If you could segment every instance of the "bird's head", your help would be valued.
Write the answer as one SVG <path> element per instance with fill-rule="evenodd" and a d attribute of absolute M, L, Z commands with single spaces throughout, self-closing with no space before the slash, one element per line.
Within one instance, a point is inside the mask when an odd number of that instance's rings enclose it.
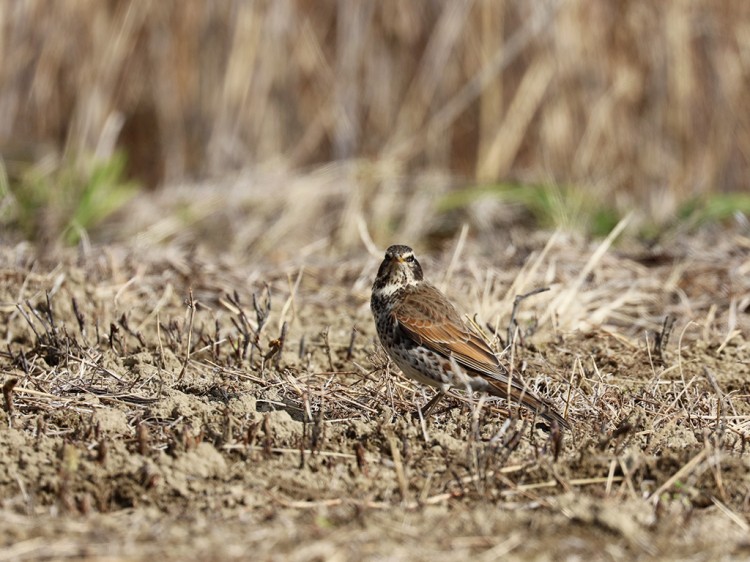
<path fill-rule="evenodd" d="M 391 292 L 410 285 L 415 285 L 423 280 L 423 274 L 421 266 L 415 257 L 413 251 L 410 247 L 403 245 L 392 245 L 386 251 L 384 259 L 379 268 L 375 283 L 373 288 Z"/>

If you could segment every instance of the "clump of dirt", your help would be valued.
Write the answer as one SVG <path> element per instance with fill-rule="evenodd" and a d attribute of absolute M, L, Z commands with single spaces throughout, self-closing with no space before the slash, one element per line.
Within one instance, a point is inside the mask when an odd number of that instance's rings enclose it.
<path fill-rule="evenodd" d="M 79 556 L 142 559 L 223 559 L 295 555 L 298 559 L 384 556 L 439 559 L 458 556 L 597 557 L 607 551 L 612 557 L 687 556 L 702 550 L 708 556 L 747 556 L 750 506 L 750 368 L 746 335 L 747 311 L 736 306 L 750 297 L 750 285 L 735 277 L 732 294 L 699 300 L 685 316 L 685 303 L 674 298 L 673 265 L 644 267 L 607 260 L 568 298 L 530 301 L 519 316 L 520 336 L 501 358 L 565 412 L 573 429 L 563 436 L 509 404 L 455 393 L 434 416 L 424 421 L 413 414 L 430 392 L 400 376 L 377 347 L 367 304 L 375 262 L 260 265 L 249 260 L 207 260 L 195 252 L 165 264 L 163 253 L 115 248 L 64 254 L 60 263 L 46 270 L 20 247 L 0 251 L 4 282 L 0 288 L 0 345 L 4 407 L 0 421 L 0 506 L 6 525 L 1 545 L 11 558 Z M 454 273 L 455 285 L 502 286 L 509 269 L 470 255 Z M 584 246 L 553 257 L 555 264 L 524 283 L 556 285 L 559 294 L 589 256 Z M 478 310 L 502 350 L 506 315 L 490 305 Z M 746 257 L 733 251 L 724 262 L 705 260 L 719 275 Z M 568 311 L 566 317 L 539 322 L 552 304 Z M 474 294 L 469 289 L 455 298 L 469 311 Z M 678 319 L 670 340 L 663 316 Z M 634 293 L 617 301 L 625 278 Z M 594 327 L 571 319 L 601 317 Z M 584 311 L 569 308 L 576 296 Z"/>

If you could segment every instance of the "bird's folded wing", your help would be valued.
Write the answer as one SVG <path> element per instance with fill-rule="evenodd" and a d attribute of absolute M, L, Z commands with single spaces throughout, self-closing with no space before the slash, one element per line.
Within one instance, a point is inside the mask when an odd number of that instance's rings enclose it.
<path fill-rule="evenodd" d="M 569 428 L 568 422 L 546 401 L 528 389 L 518 377 L 509 378 L 507 370 L 502 366 L 484 339 L 466 326 L 457 311 L 450 305 L 435 306 L 431 303 L 440 301 L 408 296 L 394 309 L 393 314 L 400 330 L 417 343 L 449 359 L 453 358 L 460 366 L 470 371 L 472 375 L 481 375 L 495 390 L 494 394 L 507 398 L 509 389 L 512 397 L 539 413 L 549 421 L 555 420 L 564 428 Z"/>
<path fill-rule="evenodd" d="M 477 371 L 494 378 L 504 376 L 505 370 L 483 338 L 466 327 L 459 314 L 452 306 L 435 307 L 426 299 L 407 296 L 399 306 L 394 309 L 393 314 L 401 330 L 418 343 L 448 358 L 452 357 L 462 366 Z M 436 298 L 434 302 L 440 302 Z"/>

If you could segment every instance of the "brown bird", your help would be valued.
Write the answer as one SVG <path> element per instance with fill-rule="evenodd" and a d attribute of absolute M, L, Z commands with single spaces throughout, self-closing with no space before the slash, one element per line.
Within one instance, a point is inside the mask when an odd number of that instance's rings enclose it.
<path fill-rule="evenodd" d="M 371 307 L 380 340 L 387 353 L 407 377 L 436 388 L 438 392 L 422 411 L 425 417 L 451 387 L 486 392 L 494 396 L 511 399 L 532 410 L 551 423 L 556 422 L 563 428 L 570 428 L 567 422 L 549 403 L 526 387 L 516 374 L 510 378 L 508 371 L 502 366 L 486 340 L 463 321 L 460 313 L 440 291 L 423 279 L 423 272 L 410 246 L 394 245 L 388 248 L 372 288 Z"/>

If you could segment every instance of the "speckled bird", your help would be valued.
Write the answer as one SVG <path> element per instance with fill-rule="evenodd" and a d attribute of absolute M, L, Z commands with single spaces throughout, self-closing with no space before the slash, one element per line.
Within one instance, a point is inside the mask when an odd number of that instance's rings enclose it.
<path fill-rule="evenodd" d="M 411 248 L 404 245 L 393 245 L 388 248 L 372 288 L 371 307 L 380 341 L 390 357 L 407 377 L 438 389 L 438 393 L 422 410 L 425 417 L 450 388 L 467 389 L 483 392 L 506 399 L 510 399 L 532 410 L 551 423 L 557 422 L 561 428 L 569 428 L 568 423 L 549 402 L 538 396 L 522 383 L 518 375 L 510 377 L 485 339 L 476 331 L 468 327 L 455 307 L 438 289 L 424 280 L 422 269 Z"/>

